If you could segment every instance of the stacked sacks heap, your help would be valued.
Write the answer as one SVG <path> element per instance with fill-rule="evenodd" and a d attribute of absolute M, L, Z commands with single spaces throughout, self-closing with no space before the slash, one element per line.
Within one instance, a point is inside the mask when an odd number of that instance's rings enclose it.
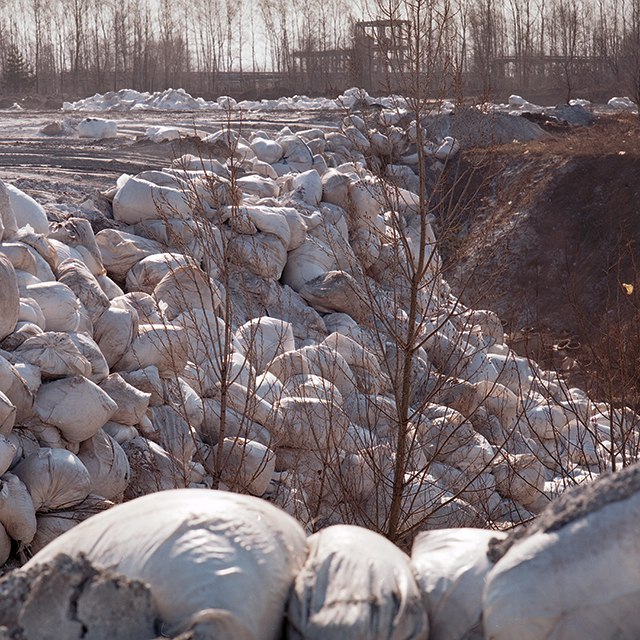
<path fill-rule="evenodd" d="M 42 637 L 43 627 L 55 620 L 56 630 L 64 629 L 66 638 L 84 637 L 82 630 L 102 621 L 103 637 L 153 638 L 161 628 L 163 637 L 214 637 L 220 640 L 285 637 L 292 639 L 357 638 L 388 640 L 505 640 L 550 638 L 637 638 L 640 625 L 634 606 L 638 591 L 635 524 L 637 520 L 640 468 L 636 465 L 564 494 L 541 514 L 533 526 L 508 533 L 469 528 L 424 531 L 415 538 L 410 558 L 383 536 L 360 527 L 336 524 L 307 537 L 296 521 L 263 500 L 219 491 L 177 490 L 145 496 L 95 516 L 52 542 L 25 566 L 0 582 L 0 624 L 26 640 Z M 124 618 L 137 632 L 121 626 Z M 129 621 L 134 606 L 137 623 Z"/>
<path fill-rule="evenodd" d="M 465 309 L 442 278 L 436 238 L 408 172 L 394 172 L 407 180 L 392 187 L 366 167 L 382 162 L 409 167 L 421 137 L 391 125 L 377 131 L 353 114 L 339 132 L 283 130 L 278 137 L 255 131 L 250 139 L 226 129 L 208 140 L 217 158 L 182 157 L 166 169 L 120 178 L 112 193 L 114 225 L 95 234 L 88 221 L 76 217 L 50 225 L 42 208 L 26 196 L 16 199 L 6 187 L 0 191 L 1 235 L 0 414 L 3 459 L 0 520 L 6 531 L 4 549 L 12 539 L 37 550 L 58 533 L 115 501 L 165 489 L 218 486 L 271 499 L 310 528 L 349 522 L 383 530 L 400 497 L 399 535 L 426 528 L 526 519 L 562 490 L 566 478 L 579 483 L 608 466 L 607 453 L 620 445 L 605 410 L 505 346 L 500 322 L 492 312 Z M 409 367 L 401 342 L 409 330 L 416 340 Z M 410 273 L 422 268 L 420 288 L 412 291 Z"/>

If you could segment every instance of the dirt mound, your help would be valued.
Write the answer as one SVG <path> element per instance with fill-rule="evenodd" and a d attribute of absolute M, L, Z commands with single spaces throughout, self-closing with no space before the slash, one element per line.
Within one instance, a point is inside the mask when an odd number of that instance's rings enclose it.
<path fill-rule="evenodd" d="M 547 138 L 548 134 L 536 123 L 521 117 L 498 112 L 485 114 L 475 108 L 459 109 L 456 113 L 425 118 L 423 123 L 429 138 L 437 139 L 451 136 L 458 140 L 463 147 L 483 147 L 507 144 L 514 142 L 525 142 Z"/>
<path fill-rule="evenodd" d="M 27 571 L 18 571 L 9 574 L 0 581 L 0 636 L 20 640 L 30 640 L 50 638 L 92 638 L 96 640 L 115 638 L 138 640 L 155 638 L 156 611 L 149 588 L 142 582 L 128 579 L 111 571 L 95 569 L 85 558 L 75 560 L 61 554 L 51 564 Z"/>
<path fill-rule="evenodd" d="M 630 339 L 630 324 L 637 320 L 640 290 L 638 213 L 640 209 L 640 122 L 634 118 L 602 118 L 593 127 L 571 130 L 548 139 L 499 147 L 466 151 L 455 173 L 471 177 L 457 180 L 453 190 L 462 204 L 440 219 L 455 241 L 444 240 L 448 272 L 467 304 L 495 309 L 506 324 L 506 330 L 519 339 L 521 351 L 559 366 L 567 358 L 593 362 L 599 358 L 595 348 L 617 349 L 623 333 Z"/>

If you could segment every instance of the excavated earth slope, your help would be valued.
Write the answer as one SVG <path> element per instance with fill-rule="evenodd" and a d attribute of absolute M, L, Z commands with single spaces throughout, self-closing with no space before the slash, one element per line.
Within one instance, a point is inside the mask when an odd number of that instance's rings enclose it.
<path fill-rule="evenodd" d="M 449 279 L 462 293 L 462 300 L 476 308 L 493 308 L 504 322 L 516 349 L 548 364 L 568 368 L 596 386 L 595 378 L 607 378 L 598 368 L 624 359 L 638 338 L 638 297 L 640 293 L 640 256 L 637 249 L 640 238 L 640 120 L 630 116 L 599 118 L 593 126 L 577 128 L 549 127 L 553 135 L 548 139 L 465 151 L 455 167 L 450 167 L 454 205 L 445 207 L 439 222 L 448 232 L 442 235 Z"/>

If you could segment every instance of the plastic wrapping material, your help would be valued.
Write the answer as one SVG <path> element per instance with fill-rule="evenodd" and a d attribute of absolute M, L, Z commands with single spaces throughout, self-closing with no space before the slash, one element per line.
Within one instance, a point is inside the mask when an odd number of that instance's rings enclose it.
<path fill-rule="evenodd" d="M 170 324 L 140 324 L 138 335 L 134 340 L 127 351 L 114 367 L 118 371 L 131 371 L 153 365 L 157 367 L 161 376 L 175 375 L 181 372 L 187 361 L 187 352 L 186 333 L 182 327 Z"/>
<path fill-rule="evenodd" d="M 265 316 L 252 319 L 241 326 L 235 333 L 236 339 L 242 350 L 249 358 L 254 365 L 257 371 L 264 371 L 272 360 L 279 355 L 286 352 L 295 350 L 295 341 L 291 324 L 282 320 Z"/>
<path fill-rule="evenodd" d="M 23 482 L 15 474 L 7 473 L 0 478 L 0 522 L 10 537 L 24 544 L 30 543 L 36 532 L 36 518 L 35 509 L 29 492 Z"/>
<path fill-rule="evenodd" d="M 84 465 L 76 455 L 64 449 L 41 448 L 37 453 L 30 454 L 14 468 L 13 472 L 25 484 L 32 498 L 34 508 L 38 512 L 46 512 L 71 507 L 81 502 L 89 495 L 91 483 L 89 473 Z"/>
<path fill-rule="evenodd" d="M 80 303 L 74 292 L 65 284 L 58 282 L 46 282 L 26 286 L 25 297 L 31 297 L 38 303 L 46 319 L 45 331 L 54 331 L 71 332 L 76 330 L 80 321 L 79 311 Z"/>
<path fill-rule="evenodd" d="M 20 310 L 20 294 L 14 268 L 11 263 L 5 256 L 0 254 L 0 307 L 3 311 L 0 315 L 0 341 L 12 333 L 18 321 Z"/>
<path fill-rule="evenodd" d="M 101 429 L 92 438 L 85 441 L 81 444 L 78 456 L 88 471 L 90 478 L 90 492 L 110 500 L 120 499 L 128 485 L 130 478 L 130 466 L 127 458 L 121 446 L 111 437 Z"/>
<path fill-rule="evenodd" d="M 482 621 L 482 595 L 486 576 L 493 566 L 487 557 L 488 543 L 493 538 L 504 539 L 508 534 L 501 532 L 469 528 L 465 529 L 445 529 L 420 533 L 414 541 L 411 556 L 411 564 L 430 622 L 430 640 L 483 640 Z"/>
<path fill-rule="evenodd" d="M 408 556 L 382 536 L 366 529 L 345 525 L 338 525 L 326 528 L 308 539 L 310 550 L 307 561 L 295 580 L 289 601 L 287 621 L 287 637 L 292 640 L 298 639 L 401 640 L 426 640 L 429 636 L 429 623 L 411 569 Z"/>
<path fill-rule="evenodd" d="M 43 384 L 37 394 L 35 404 L 35 411 L 42 422 L 48 425 L 57 427 L 68 442 L 80 442 L 91 437 L 107 422 L 117 409 L 117 404 L 98 386 L 82 376 L 74 376 Z"/>
<path fill-rule="evenodd" d="M 116 411 L 111 416 L 109 420 L 130 426 L 136 425 L 148 409 L 151 394 L 139 390 L 135 387 L 128 383 L 118 374 L 114 373 L 105 378 L 99 385 L 102 390 L 107 393 L 110 397 L 117 405 Z"/>
<path fill-rule="evenodd" d="M 161 619 L 174 632 L 183 628 L 192 616 L 203 610 L 212 608 L 226 610 L 246 628 L 251 637 L 276 640 L 280 635 L 287 596 L 295 575 L 303 564 L 307 550 L 304 530 L 290 517 L 263 500 L 224 492 L 190 489 L 153 494 L 115 507 L 84 522 L 54 541 L 26 564 L 26 569 L 48 562 L 60 552 L 75 556 L 83 552 L 91 562 L 110 567 L 128 577 L 142 580 L 149 585 Z M 217 640 L 238 640 L 232 630 L 230 635 L 216 635 Z"/>
<path fill-rule="evenodd" d="M 162 253 L 165 249 L 161 243 L 137 235 L 114 229 L 105 229 L 96 234 L 95 238 L 105 267 L 111 277 L 120 282 L 124 281 L 128 271 L 144 258 L 156 254 Z"/>
<path fill-rule="evenodd" d="M 222 446 L 220 479 L 231 488 L 257 496 L 262 496 L 266 491 L 275 469 L 276 456 L 274 452 L 261 443 L 237 437 L 228 437 L 223 440 Z M 212 452 L 215 457 L 217 452 Z"/>
<path fill-rule="evenodd" d="M 68 334 L 59 332 L 46 332 L 40 335 L 29 338 L 22 343 L 14 352 L 20 359 L 39 368 L 43 377 L 56 378 L 77 375 L 89 377 L 92 371 L 91 363 L 86 359 Z"/>
<path fill-rule="evenodd" d="M 187 194 L 177 189 L 159 186 L 147 181 L 134 177 L 129 177 L 120 187 L 113 200 L 113 213 L 116 220 L 132 225 L 145 220 L 167 217 L 191 217 L 192 211 Z"/>
<path fill-rule="evenodd" d="M 131 344 L 138 333 L 139 323 L 139 317 L 134 308 L 122 309 L 111 305 L 100 317 L 94 325 L 94 338 L 110 369 L 126 354 L 130 351 Z"/>
<path fill-rule="evenodd" d="M 58 281 L 68 286 L 74 293 L 86 309 L 92 322 L 96 321 L 106 308 L 110 306 L 109 299 L 103 291 L 95 277 L 84 263 L 76 260 L 69 259 L 63 261 L 58 267 L 57 273 Z"/>

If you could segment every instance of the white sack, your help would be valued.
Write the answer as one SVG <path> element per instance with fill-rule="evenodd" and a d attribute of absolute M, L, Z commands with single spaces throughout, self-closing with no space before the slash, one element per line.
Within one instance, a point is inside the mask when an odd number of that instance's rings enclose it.
<path fill-rule="evenodd" d="M 259 497 L 265 493 L 275 470 L 276 456 L 273 451 L 261 443 L 237 437 L 226 437 L 222 443 L 221 466 L 221 480 L 232 489 L 239 490 Z M 217 456 L 217 451 L 212 454 Z"/>
<path fill-rule="evenodd" d="M 111 416 L 109 420 L 130 426 L 136 425 L 145 414 L 149 406 L 151 394 L 139 390 L 135 387 L 128 383 L 117 373 L 113 373 L 103 380 L 98 386 L 118 405 L 116 410 Z"/>
<path fill-rule="evenodd" d="M 74 292 L 65 284 L 58 282 L 46 282 L 27 286 L 24 296 L 32 298 L 38 303 L 46 319 L 45 331 L 73 332 L 78 328 L 80 321 L 80 303 Z"/>
<path fill-rule="evenodd" d="M 104 265 L 111 277 L 118 281 L 123 281 L 130 269 L 147 256 L 162 253 L 165 249 L 161 243 L 116 229 L 105 229 L 96 234 L 95 238 L 102 257 Z"/>
<path fill-rule="evenodd" d="M 290 397 L 281 400 L 278 406 L 282 419 L 274 424 L 273 435 L 279 446 L 315 451 L 334 450 L 339 447 L 346 434 L 350 422 L 339 407 L 326 401 L 314 398 Z"/>
<path fill-rule="evenodd" d="M 144 368 L 150 365 L 155 365 L 159 371 L 161 376 L 180 374 L 187 361 L 187 353 L 186 332 L 182 327 L 170 324 L 140 324 L 138 334 L 127 351 L 114 367 L 118 371 L 130 371 Z"/>
<path fill-rule="evenodd" d="M 161 618 L 173 633 L 183 628 L 192 615 L 207 609 L 224 609 L 232 615 L 251 637 L 272 640 L 279 638 L 288 593 L 294 578 L 304 561 L 307 551 L 305 533 L 295 520 L 266 502 L 255 498 L 223 492 L 189 489 L 152 494 L 115 507 L 91 518 L 55 540 L 27 563 L 27 569 L 49 562 L 60 552 L 75 556 L 83 552 L 90 561 L 147 583 L 151 590 Z M 237 635 L 219 634 L 216 640 L 237 640 Z"/>
<path fill-rule="evenodd" d="M 566 639 L 630 640 L 640 637 L 640 617 L 636 608 L 640 591 L 638 579 L 638 541 L 637 524 L 640 518 L 640 493 L 638 489 L 638 469 L 635 465 L 616 473 L 606 479 L 566 493 L 555 501 L 533 526 L 533 532 L 512 546 L 488 575 L 483 597 L 485 635 L 488 640 L 513 640 Z"/>
<path fill-rule="evenodd" d="M 146 257 L 134 266 L 127 274 L 125 284 L 128 292 L 141 291 L 152 295 L 154 289 L 167 274 L 182 266 L 195 265 L 194 259 L 179 253 L 161 253 Z"/>
<path fill-rule="evenodd" d="M 64 449 L 41 448 L 37 453 L 30 454 L 13 469 L 13 473 L 25 484 L 31 496 L 35 510 L 39 512 L 46 512 L 71 507 L 81 502 L 89 495 L 91 482 L 89 473 L 79 458 L 72 453 Z"/>
<path fill-rule="evenodd" d="M 0 522 L 4 527 L 7 533 L 11 538 L 27 545 L 33 538 L 37 529 L 35 510 L 31 497 L 24 483 L 15 474 L 7 473 L 0 478 Z"/>
<path fill-rule="evenodd" d="M 20 359 L 39 368 L 43 377 L 56 378 L 77 375 L 88 377 L 91 375 L 92 369 L 90 362 L 84 357 L 68 334 L 59 332 L 46 332 L 40 335 L 29 338 L 22 343 L 14 352 Z"/>
<path fill-rule="evenodd" d="M 17 224 L 14 212 L 11 203 L 11 199 L 6 183 L 0 180 L 0 240 L 9 240 L 13 238 L 17 231 Z"/>
<path fill-rule="evenodd" d="M 5 183 L 12 207 L 16 220 L 17 229 L 30 225 L 35 232 L 39 234 L 47 235 L 49 230 L 48 220 L 44 208 L 31 197 L 13 185 Z"/>
<path fill-rule="evenodd" d="M 90 479 L 90 492 L 110 500 L 120 498 L 126 489 L 130 479 L 130 466 L 126 454 L 120 445 L 111 437 L 101 429 L 92 438 L 81 443 L 78 457 L 87 469 Z"/>
<path fill-rule="evenodd" d="M 117 122 L 100 118 L 87 117 L 80 122 L 77 127 L 77 133 L 79 137 L 84 138 L 107 139 L 117 137 Z"/>
<path fill-rule="evenodd" d="M 20 312 L 20 294 L 14 268 L 11 263 L 5 256 L 0 254 L 0 309 L 2 309 L 2 313 L 0 313 L 0 341 L 14 331 Z"/>
<path fill-rule="evenodd" d="M 487 557 L 488 542 L 493 538 L 505 539 L 508 535 L 504 532 L 469 528 L 459 528 L 421 532 L 414 541 L 411 554 L 411 564 L 430 622 L 430 640 L 482 640 L 482 596 L 486 575 L 494 566 Z"/>
<path fill-rule="evenodd" d="M 112 305 L 99 317 L 94 326 L 94 338 L 103 355 L 109 367 L 113 367 L 130 349 L 132 343 L 138 332 L 139 324 L 138 314 L 131 305 L 126 309 L 121 309 Z"/>
<path fill-rule="evenodd" d="M 35 411 L 42 422 L 48 425 L 57 427 L 68 442 L 80 442 L 93 436 L 109 419 L 117 409 L 117 404 L 103 391 L 96 384 L 81 376 L 74 376 L 43 384 L 38 391 L 35 402 Z"/>
<path fill-rule="evenodd" d="M 192 217 L 192 210 L 188 194 L 174 188 L 159 186 L 148 181 L 134 177 L 130 177 L 118 190 L 113 201 L 113 213 L 116 220 L 132 225 L 145 220 L 175 217 Z"/>
<path fill-rule="evenodd" d="M 90 363 L 91 369 L 90 373 L 85 376 L 98 385 L 109 373 L 109 367 L 97 343 L 90 337 L 82 333 L 69 333 L 68 335 L 78 349 L 82 356 Z"/>
<path fill-rule="evenodd" d="M 186 265 L 175 269 L 166 274 L 155 287 L 152 294 L 158 303 L 166 305 L 163 313 L 167 319 L 171 320 L 181 313 L 197 308 L 212 312 L 223 308 L 224 304 L 223 288 L 203 272 L 197 265 Z"/>
<path fill-rule="evenodd" d="M 289 601 L 287 619 L 287 637 L 292 640 L 300 639 L 365 640 L 426 640 L 429 636 L 429 624 L 409 563 L 409 558 L 395 545 L 377 533 L 356 526 L 336 525 L 322 530 L 308 538 L 310 550 L 306 563 L 296 577 Z"/>
<path fill-rule="evenodd" d="M 248 321 L 236 331 L 235 337 L 242 350 L 249 358 L 254 365 L 257 371 L 263 372 L 272 360 L 279 355 L 286 352 L 295 350 L 295 341 L 291 324 L 282 320 L 265 316 L 261 316 Z"/>
<path fill-rule="evenodd" d="M 85 262 L 69 259 L 63 261 L 58 267 L 57 273 L 58 281 L 68 286 L 74 293 L 86 309 L 92 322 L 95 322 L 103 311 L 109 307 L 109 299 L 102 289 L 96 278 L 84 263 Z"/>

